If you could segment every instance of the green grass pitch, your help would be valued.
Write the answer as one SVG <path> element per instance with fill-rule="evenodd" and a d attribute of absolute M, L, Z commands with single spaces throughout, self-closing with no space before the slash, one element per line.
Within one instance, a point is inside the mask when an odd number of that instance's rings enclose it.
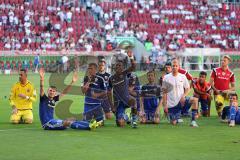
<path fill-rule="evenodd" d="M 171 126 L 164 118 L 159 125 L 139 125 L 139 129 L 132 129 L 129 125 L 124 128 L 119 128 L 115 126 L 114 119 L 105 122 L 105 126 L 94 131 L 81 131 L 69 129 L 65 131 L 44 131 L 41 127 L 38 115 L 38 101 L 34 103 L 34 123 L 30 125 L 13 125 L 9 123 L 9 119 L 11 110 L 9 105 L 8 98 L 11 86 L 18 80 L 18 76 L 14 75 L 8 76 L 0 75 L 0 150 L 0 160 L 23 160 L 27 159 L 36 160 L 42 160 L 46 159 L 53 160 L 104 160 L 169 160 L 210 160 L 214 159 L 223 160 L 227 159 L 232 160 L 239 160 L 240 136 L 239 137 L 240 129 L 238 125 L 234 128 L 230 128 L 225 124 L 220 123 L 212 104 L 212 115 L 209 119 L 200 117 L 198 121 L 200 128 L 193 128 L 189 127 L 190 118 L 187 118 L 183 124 L 176 126 Z M 68 95 L 63 99 L 72 99 L 74 102 L 71 108 L 71 113 L 79 113 L 83 108 L 83 96 L 76 96 Z M 39 76 L 35 74 L 29 74 L 29 80 L 32 81 L 39 92 Z M 236 86 L 239 94 L 239 82 L 240 74 L 235 71 L 237 81 Z M 47 80 L 50 74 L 47 74 L 45 82 L 47 88 Z M 80 86 L 80 79 L 77 85 Z M 198 73 L 192 73 L 196 76 Z"/>

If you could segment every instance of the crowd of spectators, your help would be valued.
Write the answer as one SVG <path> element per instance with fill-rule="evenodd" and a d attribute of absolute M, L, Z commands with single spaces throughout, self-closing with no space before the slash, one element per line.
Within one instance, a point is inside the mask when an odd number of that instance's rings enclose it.
<path fill-rule="evenodd" d="M 89 0 L 79 0 L 76 5 L 75 1 L 58 0 L 56 3 L 47 5 L 46 8 L 41 9 L 34 7 L 34 3 L 40 0 L 26 0 L 21 3 L 16 3 L 8 4 L 4 3 L 0 4 L 0 46 L 1 50 L 46 50 L 55 51 L 62 50 L 85 51 L 90 52 L 94 50 L 103 50 L 112 51 L 117 45 L 116 36 L 136 37 L 139 41 L 143 43 L 148 51 L 152 52 L 153 57 L 163 56 L 169 51 L 177 51 L 182 50 L 187 47 L 200 48 L 204 48 L 208 47 L 215 48 L 220 48 L 223 50 L 239 50 L 239 44 L 240 38 L 239 29 L 240 23 L 238 16 L 240 10 L 235 8 L 230 5 L 220 3 L 216 4 L 208 4 L 206 0 L 197 0 L 183 1 L 179 0 L 175 1 L 161 0 L 124 0 L 120 2 L 104 2 Z M 86 17 L 94 19 L 92 24 L 87 23 Z M 109 7 L 109 3 L 117 3 L 119 7 Z M 80 17 L 86 16 L 85 19 L 78 19 L 79 15 Z M 83 30 L 77 33 L 79 27 Z M 153 30 L 153 26 L 157 26 L 157 29 Z M 136 19 L 141 18 L 137 21 L 131 19 Z"/>

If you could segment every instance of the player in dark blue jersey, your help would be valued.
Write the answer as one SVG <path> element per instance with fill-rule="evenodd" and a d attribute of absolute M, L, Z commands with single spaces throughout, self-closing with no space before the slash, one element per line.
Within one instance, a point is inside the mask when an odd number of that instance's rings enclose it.
<path fill-rule="evenodd" d="M 139 80 L 137 76 L 137 75 L 134 74 L 134 73 L 130 73 L 126 76 L 128 77 L 129 85 L 129 90 L 134 91 L 132 92 L 129 91 L 131 96 L 133 96 L 135 98 L 137 107 L 137 111 L 140 112 L 140 90 L 141 88 Z"/>
<path fill-rule="evenodd" d="M 97 75 L 103 78 L 104 80 L 104 82 L 107 88 L 107 92 L 108 96 L 104 99 L 102 100 L 101 105 L 105 114 L 105 118 L 107 119 L 111 119 L 112 117 L 111 109 L 112 107 L 112 100 L 111 102 L 112 98 L 111 89 L 109 86 L 109 80 L 110 74 L 106 72 L 106 63 L 104 59 L 102 59 L 102 60 L 98 62 L 98 71 Z"/>
<path fill-rule="evenodd" d="M 140 114 L 140 123 L 146 124 L 144 123 L 150 123 L 159 124 L 160 122 L 160 118 L 159 114 L 160 110 L 160 103 L 161 99 L 160 90 L 161 92 L 160 86 L 156 84 L 156 76 L 154 71 L 150 71 L 147 73 L 148 83 L 142 86 L 141 90 L 142 102 Z"/>
<path fill-rule="evenodd" d="M 164 76 L 172 72 L 172 69 L 171 62 L 166 62 L 165 67 L 164 65 L 164 70 L 162 74 L 159 79 L 159 84 L 162 86 Z"/>
<path fill-rule="evenodd" d="M 88 72 L 86 76 L 85 75 L 83 84 L 82 88 L 82 92 L 85 94 L 84 107 L 84 120 L 91 121 L 93 118 L 97 120 L 97 122 L 103 122 L 104 118 L 103 110 L 101 104 L 102 100 L 106 98 L 107 96 L 107 90 L 106 85 L 103 78 L 97 75 L 96 76 L 97 68 L 98 68 L 96 63 L 90 63 L 88 66 Z"/>
<path fill-rule="evenodd" d="M 121 127 L 123 127 L 124 126 L 126 121 L 125 120 L 124 118 L 126 114 L 125 112 L 126 108 L 130 107 L 131 109 L 131 123 L 133 128 L 136 128 L 137 126 L 137 108 L 136 104 L 135 99 L 130 96 L 129 91 L 129 84 L 127 76 L 127 74 L 132 72 L 135 70 L 136 66 L 135 62 L 132 58 L 131 60 L 131 65 L 128 69 L 124 70 L 124 65 L 122 61 L 118 61 L 115 66 L 115 74 L 110 77 L 109 84 L 112 89 L 113 89 L 114 107 L 116 111 L 115 113 L 116 117 L 116 124 Z"/>
<path fill-rule="evenodd" d="M 73 83 L 77 82 L 77 73 L 74 73 L 74 75 L 72 79 L 72 81 L 63 91 L 60 95 L 57 95 L 57 88 L 54 86 L 50 86 L 48 90 L 47 96 L 44 92 L 44 71 L 42 67 L 39 72 L 40 74 L 40 96 L 39 113 L 40 119 L 43 129 L 48 130 L 63 130 L 69 127 L 74 128 L 72 129 L 89 130 L 98 127 L 98 123 L 94 120 L 90 123 L 86 121 L 76 121 L 72 119 L 62 120 L 58 119 L 54 119 L 54 110 L 56 102 L 67 93 L 70 89 Z"/>

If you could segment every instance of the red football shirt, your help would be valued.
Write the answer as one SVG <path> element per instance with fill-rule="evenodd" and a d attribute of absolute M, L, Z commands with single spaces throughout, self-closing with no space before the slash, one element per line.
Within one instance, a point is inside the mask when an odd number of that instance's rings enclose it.
<path fill-rule="evenodd" d="M 206 82 L 205 83 L 201 85 L 198 78 L 194 78 L 193 81 L 193 88 L 195 88 L 200 91 L 206 93 L 210 91 L 211 87 L 210 83 Z M 206 95 L 205 95 L 199 95 L 201 99 L 205 99 L 206 101 L 207 97 Z M 194 92 L 194 95 L 198 95 L 198 93 Z"/>
<path fill-rule="evenodd" d="M 185 75 L 188 80 L 193 80 L 193 77 L 192 76 L 188 71 L 181 68 L 179 68 L 178 72 Z"/>
<path fill-rule="evenodd" d="M 211 73 L 211 78 L 215 79 L 214 80 L 214 86 L 216 89 L 221 91 L 228 90 L 229 88 L 230 83 L 231 83 L 235 82 L 235 78 L 234 73 L 230 70 L 228 69 L 224 71 L 221 67 L 217 68 L 214 68 L 212 72 Z"/>

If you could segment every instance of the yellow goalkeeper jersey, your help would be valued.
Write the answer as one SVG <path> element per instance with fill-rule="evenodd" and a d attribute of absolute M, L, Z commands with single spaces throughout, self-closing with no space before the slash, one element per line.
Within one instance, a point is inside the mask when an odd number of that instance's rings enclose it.
<path fill-rule="evenodd" d="M 11 90 L 10 97 L 9 96 L 10 104 L 11 106 L 15 105 L 17 109 L 32 109 L 32 102 L 35 101 L 36 101 L 36 89 L 35 91 L 34 87 L 31 82 L 27 81 L 28 82 L 24 85 L 23 85 L 19 82 L 18 82 L 14 85 L 13 86 Z M 28 97 L 26 99 L 19 97 L 19 94 L 23 94 Z"/>

